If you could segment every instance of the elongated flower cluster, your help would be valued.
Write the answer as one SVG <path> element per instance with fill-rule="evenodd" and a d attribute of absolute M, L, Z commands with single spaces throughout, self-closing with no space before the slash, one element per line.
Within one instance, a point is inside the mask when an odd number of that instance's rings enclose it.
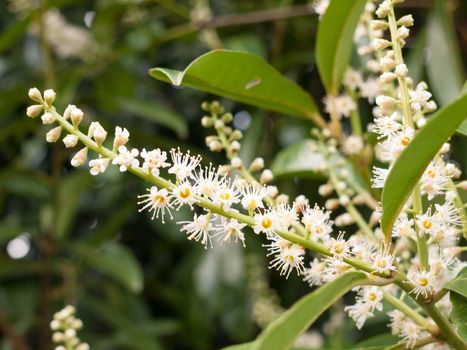
<path fill-rule="evenodd" d="M 77 331 L 83 327 L 83 324 L 81 320 L 75 316 L 76 310 L 73 306 L 69 305 L 57 312 L 56 312 L 50 326 L 53 332 L 52 339 L 57 345 L 54 350 L 89 350 L 90 348 L 88 344 L 81 341 L 77 335 Z"/>

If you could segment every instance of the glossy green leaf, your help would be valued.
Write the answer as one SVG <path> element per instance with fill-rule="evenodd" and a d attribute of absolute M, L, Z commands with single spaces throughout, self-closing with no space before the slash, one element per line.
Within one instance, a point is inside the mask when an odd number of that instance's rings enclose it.
<path fill-rule="evenodd" d="M 441 105 L 445 105 L 456 99 L 461 89 L 465 78 L 461 62 L 460 53 L 453 28 L 452 18 L 449 13 L 448 4 L 445 0 L 435 0 L 433 11 L 430 16 L 427 25 L 426 47 L 427 67 L 427 73 L 431 88 L 437 101 Z"/>
<path fill-rule="evenodd" d="M 317 113 L 317 109 L 313 98 L 295 83 L 282 76 L 277 70 L 270 65 L 262 58 L 246 52 L 221 50 L 214 50 L 197 58 L 183 71 L 164 68 L 154 68 L 150 70 L 150 75 L 159 80 L 171 83 L 175 86 L 185 86 L 204 91 L 252 105 L 274 111 L 302 118 L 314 119 Z"/>
<path fill-rule="evenodd" d="M 268 350 L 272 349 L 279 350 L 285 350 L 290 348 L 298 337 L 324 312 L 335 302 L 352 288 L 357 285 L 364 284 L 367 280 L 366 274 L 359 272 L 351 272 L 343 275 L 331 282 L 327 283 L 318 289 L 302 298 L 274 321 L 261 333 L 251 348 L 251 350 Z"/>
<path fill-rule="evenodd" d="M 0 54 L 7 50 L 17 42 L 25 33 L 34 17 L 34 14 L 30 14 L 22 19 L 15 22 L 10 26 L 4 30 L 0 36 Z"/>
<path fill-rule="evenodd" d="M 457 327 L 457 331 L 460 336 L 467 342 L 467 297 L 451 291 L 450 296 L 450 300 L 452 304 L 452 310 L 450 316 L 451 320 Z"/>
<path fill-rule="evenodd" d="M 415 136 L 410 144 L 395 162 L 387 178 L 382 195 L 382 199 L 383 215 L 381 221 L 381 226 L 383 231 L 386 235 L 390 235 L 393 225 L 405 203 L 428 165 L 433 158 L 443 145 L 456 130 L 461 123 L 467 116 L 467 95 L 463 95 L 453 103 L 443 108 L 433 115 L 426 124 Z"/>
<path fill-rule="evenodd" d="M 294 177 L 316 179 L 323 180 L 327 178 L 327 172 L 322 170 L 322 166 L 324 159 L 321 153 L 317 152 L 318 146 L 317 142 L 312 139 L 306 139 L 287 147 L 279 152 L 273 162 L 271 168 L 276 178 L 287 178 Z M 349 174 L 348 180 L 352 187 L 357 188 L 361 191 L 366 191 L 367 189 L 365 182 L 350 162 L 337 152 L 332 160 L 334 164 L 337 163 L 343 163 L 345 168 Z"/>
<path fill-rule="evenodd" d="M 464 267 L 462 271 L 457 275 L 458 276 L 443 287 L 446 289 L 448 289 L 462 295 L 466 298 L 467 298 L 467 267 Z"/>
<path fill-rule="evenodd" d="M 343 75 L 347 67 L 352 51 L 354 33 L 362 13 L 367 2 L 366 0 L 331 0 L 329 6 L 318 27 L 316 47 L 316 60 L 318 69 L 322 80 L 328 94 L 336 94 L 339 89 Z"/>
<path fill-rule="evenodd" d="M 132 252 L 127 248 L 121 244 L 116 242 L 110 242 L 98 248 L 82 243 L 73 244 L 72 250 L 82 261 L 83 263 L 120 283 L 129 290 L 136 293 L 142 292 L 143 284 L 143 272 L 138 262 Z"/>
<path fill-rule="evenodd" d="M 457 129 L 457 133 L 463 135 L 463 136 L 467 136 L 467 120 L 463 120 L 465 121 L 461 123 L 461 124 Z M 467 94 L 467 81 L 466 81 L 463 86 L 462 91 L 461 89 L 461 94 Z"/>

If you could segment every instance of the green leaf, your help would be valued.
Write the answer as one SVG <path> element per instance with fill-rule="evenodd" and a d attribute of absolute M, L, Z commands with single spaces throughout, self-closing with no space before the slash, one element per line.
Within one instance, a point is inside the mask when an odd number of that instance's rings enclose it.
<path fill-rule="evenodd" d="M 318 27 L 316 46 L 316 60 L 318 69 L 322 80 L 328 94 L 337 94 L 340 86 L 343 75 L 347 67 L 350 58 L 353 45 L 353 36 L 361 15 L 367 2 L 366 0 L 331 0 L 329 6 Z"/>
<path fill-rule="evenodd" d="M 136 293 L 142 292 L 143 284 L 143 272 L 138 262 L 133 254 L 128 248 L 117 242 L 110 242 L 97 249 L 93 246 L 82 243 L 73 244 L 72 250 L 82 261 L 86 265 L 108 276 L 121 284 L 129 290 Z"/>
<path fill-rule="evenodd" d="M 440 105 L 445 105 L 455 100 L 461 90 L 465 78 L 461 62 L 460 53 L 453 28 L 452 20 L 448 12 L 447 2 L 443 0 L 435 0 L 433 11 L 429 18 L 427 25 L 426 47 L 427 53 L 427 73 L 431 88 L 437 100 Z"/>
<path fill-rule="evenodd" d="M 176 86 L 185 86 L 215 94 L 255 106 L 297 117 L 306 118 L 314 120 L 318 114 L 316 105 L 312 97 L 296 84 L 284 77 L 262 58 L 246 52 L 222 50 L 215 50 L 201 56 L 195 60 L 183 71 L 164 68 L 154 68 L 150 70 L 150 75 L 156 79 L 170 83 Z"/>
<path fill-rule="evenodd" d="M 187 122 L 185 118 L 179 114 L 160 104 L 155 102 L 145 101 L 138 100 L 130 97 L 117 96 L 111 97 L 106 95 L 106 98 L 110 98 L 112 102 L 120 108 L 137 116 L 151 121 L 164 126 L 176 132 L 178 136 L 184 138 L 187 136 L 188 130 Z"/>
<path fill-rule="evenodd" d="M 465 267 L 459 273 L 455 279 L 454 279 L 444 286 L 445 289 L 448 289 L 457 293 L 460 294 L 466 298 L 467 298 L 467 267 Z"/>
<path fill-rule="evenodd" d="M 377 350 L 391 345 L 398 342 L 399 341 L 398 337 L 393 335 L 389 333 L 385 334 L 382 334 L 374 336 L 364 340 L 353 346 L 352 345 L 352 349 L 358 350 L 363 349 L 368 350 L 373 349 Z"/>
<path fill-rule="evenodd" d="M 331 282 L 327 283 L 315 291 L 302 298 L 274 321 L 262 332 L 252 346 L 251 350 L 271 350 L 269 349 L 282 350 L 289 349 L 300 335 L 328 308 L 353 287 L 367 282 L 367 278 L 365 274 L 360 272 L 351 272 L 343 275 Z"/>
<path fill-rule="evenodd" d="M 465 121 L 461 123 L 461 124 L 457 129 L 457 133 L 463 135 L 463 136 L 467 136 L 467 120 L 463 120 Z M 463 86 L 462 91 L 461 89 L 461 94 L 467 94 L 467 81 L 466 81 Z"/>
<path fill-rule="evenodd" d="M 457 327 L 457 332 L 463 339 L 467 341 L 467 299 L 465 296 L 452 292 L 450 294 L 450 300 L 452 304 L 452 310 L 450 316 L 451 320 Z"/>
<path fill-rule="evenodd" d="M 410 144 L 395 162 L 387 178 L 382 195 L 382 201 L 383 213 L 381 221 L 381 225 L 383 232 L 387 235 L 391 235 L 392 227 L 407 199 L 415 187 L 426 168 L 442 146 L 456 130 L 456 129 L 467 116 L 467 95 L 463 95 L 454 102 L 440 110 L 431 117 L 427 123 L 415 136 Z"/>
<path fill-rule="evenodd" d="M 5 29 L 0 37 L 0 54 L 7 50 L 12 46 L 23 36 L 30 24 L 34 17 L 34 13 L 30 13 L 26 18 L 20 20 L 14 21 L 12 25 Z"/>
<path fill-rule="evenodd" d="M 294 177 L 316 179 L 324 180 L 328 176 L 326 171 L 321 170 L 320 166 L 324 161 L 322 154 L 316 151 L 318 149 L 318 145 L 316 141 L 312 139 L 306 139 L 287 147 L 279 152 L 273 162 L 271 168 L 276 178 L 287 178 Z M 367 185 L 360 175 L 351 163 L 337 151 L 335 155 L 331 160 L 333 164 L 342 163 L 349 174 L 348 180 L 352 187 L 361 191 L 367 191 Z"/>

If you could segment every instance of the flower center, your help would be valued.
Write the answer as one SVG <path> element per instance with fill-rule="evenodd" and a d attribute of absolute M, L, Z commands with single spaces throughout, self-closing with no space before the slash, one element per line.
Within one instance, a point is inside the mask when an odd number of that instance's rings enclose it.
<path fill-rule="evenodd" d="M 401 144 L 404 146 L 408 146 L 410 142 L 410 138 L 406 136 L 401 139 Z"/>
<path fill-rule="evenodd" d="M 271 219 L 266 217 L 265 219 L 264 217 L 261 223 L 264 228 L 267 229 L 271 228 L 272 224 L 272 220 Z"/>
<path fill-rule="evenodd" d="M 190 189 L 186 187 L 184 188 L 182 188 L 179 192 L 181 198 L 186 199 L 190 197 L 191 193 Z"/>
<path fill-rule="evenodd" d="M 375 293 L 371 293 L 368 295 L 368 299 L 371 301 L 374 301 L 378 298 L 377 297 Z"/>
<path fill-rule="evenodd" d="M 427 286 L 429 281 L 428 280 L 426 277 L 420 277 L 419 280 L 419 284 L 421 287 L 425 287 Z"/>
<path fill-rule="evenodd" d="M 422 224 L 425 229 L 430 229 L 432 227 L 432 223 L 431 220 L 427 219 L 423 221 Z"/>

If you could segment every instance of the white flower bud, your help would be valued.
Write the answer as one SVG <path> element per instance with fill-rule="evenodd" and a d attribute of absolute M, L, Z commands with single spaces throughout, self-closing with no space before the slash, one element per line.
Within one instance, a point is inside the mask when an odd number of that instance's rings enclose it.
<path fill-rule="evenodd" d="M 406 77 L 408 73 L 408 69 L 406 65 L 404 64 L 398 64 L 395 69 L 395 73 L 400 77 Z"/>
<path fill-rule="evenodd" d="M 380 75 L 380 81 L 385 84 L 388 84 L 394 81 L 397 77 L 398 76 L 394 73 L 390 72 L 385 72 Z"/>
<path fill-rule="evenodd" d="M 113 143 L 113 148 L 116 149 L 121 146 L 126 144 L 128 142 L 129 138 L 129 133 L 127 129 L 126 128 L 122 128 L 118 126 L 115 129 L 115 135 Z"/>
<path fill-rule="evenodd" d="M 344 191 L 347 187 L 346 183 L 342 181 L 340 181 L 336 183 L 336 189 L 339 191 Z"/>
<path fill-rule="evenodd" d="M 56 118 L 52 113 L 46 112 L 42 115 L 41 119 L 43 123 L 43 124 L 47 125 L 51 125 L 52 124 L 56 121 Z"/>
<path fill-rule="evenodd" d="M 47 105 L 50 106 L 54 103 L 56 95 L 55 91 L 52 89 L 48 89 L 44 91 L 44 100 Z"/>
<path fill-rule="evenodd" d="M 84 147 L 84 148 L 77 152 L 74 156 L 71 161 L 71 165 L 74 167 L 78 167 L 84 165 L 86 161 L 87 157 L 88 151 L 87 147 Z"/>
<path fill-rule="evenodd" d="M 408 27 L 413 26 L 414 22 L 414 20 L 411 14 L 404 16 L 399 19 L 397 23 L 399 26 L 403 26 Z"/>
<path fill-rule="evenodd" d="M 221 143 L 220 142 L 216 140 L 212 140 L 212 141 L 207 144 L 207 145 L 212 152 L 218 152 L 222 151 L 223 147 Z"/>
<path fill-rule="evenodd" d="M 399 101 L 389 96 L 381 95 L 379 96 L 377 96 L 375 101 L 378 106 L 384 110 L 387 110 L 391 108 Z"/>
<path fill-rule="evenodd" d="M 231 166 L 229 165 L 221 165 L 223 166 L 219 167 L 219 174 L 223 176 L 224 176 L 228 175 L 231 169 Z"/>
<path fill-rule="evenodd" d="M 222 117 L 222 121 L 227 124 L 231 122 L 232 122 L 233 118 L 233 115 L 230 113 L 225 113 Z"/>
<path fill-rule="evenodd" d="M 461 181 L 461 182 L 457 184 L 457 188 L 458 187 L 464 191 L 467 191 L 467 180 L 465 180 Z"/>
<path fill-rule="evenodd" d="M 201 124 L 204 128 L 208 128 L 213 126 L 213 120 L 212 118 L 208 116 L 204 116 L 201 120 Z"/>
<path fill-rule="evenodd" d="M 339 198 L 339 203 L 343 206 L 347 206 L 350 202 L 350 198 L 346 195 L 341 195 Z"/>
<path fill-rule="evenodd" d="M 233 159 L 232 157 L 231 164 L 233 167 L 238 169 L 242 167 L 243 162 L 242 162 L 241 158 L 237 157 L 234 157 Z"/>
<path fill-rule="evenodd" d="M 275 186 L 268 186 L 267 189 L 267 195 L 272 198 L 276 198 L 276 197 L 279 193 L 278 188 Z"/>
<path fill-rule="evenodd" d="M 437 109 L 437 105 L 435 101 L 428 101 L 425 105 L 425 112 L 427 112 L 427 113 L 435 111 Z"/>
<path fill-rule="evenodd" d="M 79 344 L 76 348 L 76 350 L 90 350 L 90 346 L 86 343 L 83 343 Z"/>
<path fill-rule="evenodd" d="M 63 333 L 59 332 L 54 332 L 52 336 L 52 341 L 55 343 L 59 343 L 63 341 L 64 339 L 65 338 Z"/>
<path fill-rule="evenodd" d="M 72 338 L 76 337 L 76 330 L 72 328 L 69 328 L 65 330 L 65 336 L 68 338 Z"/>
<path fill-rule="evenodd" d="M 426 125 L 426 120 L 427 122 L 426 118 L 422 117 L 423 118 L 419 118 L 416 122 L 417 127 L 420 128 L 421 128 Z"/>
<path fill-rule="evenodd" d="M 106 137 L 107 137 L 107 133 L 103 127 L 98 123 L 97 124 L 93 129 L 92 135 L 95 141 L 99 144 L 100 144 L 105 141 Z"/>
<path fill-rule="evenodd" d="M 371 54 L 373 53 L 373 49 L 372 46 L 368 45 L 366 45 L 358 47 L 357 51 L 358 55 L 362 56 L 366 56 Z"/>
<path fill-rule="evenodd" d="M 260 183 L 263 184 L 269 183 L 269 182 L 273 180 L 274 177 L 272 171 L 268 169 L 264 169 L 260 176 Z"/>
<path fill-rule="evenodd" d="M 66 148 L 70 148 L 75 147 L 78 141 L 78 136 L 71 134 L 69 134 L 63 138 L 63 143 L 65 144 Z"/>
<path fill-rule="evenodd" d="M 333 190 L 333 186 L 330 184 L 324 184 L 319 186 L 318 192 L 321 196 L 326 197 L 332 194 Z"/>
<path fill-rule="evenodd" d="M 376 73 L 378 73 L 380 70 L 380 66 L 378 62 L 379 61 L 373 60 L 368 60 L 366 64 L 367 67 L 369 71 Z"/>
<path fill-rule="evenodd" d="M 232 152 L 236 153 L 240 151 L 241 145 L 238 141 L 233 141 L 230 146 Z"/>
<path fill-rule="evenodd" d="M 403 26 L 401 26 L 398 30 L 398 38 L 401 39 L 405 39 L 409 36 L 410 32 L 410 31 L 407 27 Z"/>
<path fill-rule="evenodd" d="M 65 346 L 60 345 L 56 347 L 55 346 L 55 350 L 66 350 Z"/>
<path fill-rule="evenodd" d="M 325 208 L 328 210 L 336 210 L 339 206 L 339 201 L 337 199 L 333 198 L 334 199 L 328 199 L 325 203 Z"/>
<path fill-rule="evenodd" d="M 353 217 L 349 214 L 347 212 L 336 217 L 335 222 L 336 225 L 339 226 L 346 226 L 350 225 L 354 223 L 354 221 Z"/>
<path fill-rule="evenodd" d="M 239 130 L 236 130 L 231 133 L 233 134 L 231 134 L 229 139 L 230 141 L 239 140 L 243 137 L 243 133 Z"/>
<path fill-rule="evenodd" d="M 42 102 L 42 96 L 40 90 L 35 87 L 30 89 L 29 88 L 28 94 L 31 100 L 32 99 L 34 101 L 43 103 Z"/>
<path fill-rule="evenodd" d="M 72 112 L 76 107 L 77 106 L 71 104 L 67 106 L 63 114 L 63 116 L 65 119 L 69 119 L 71 118 L 71 114 Z"/>
<path fill-rule="evenodd" d="M 60 321 L 56 320 L 52 320 L 50 324 L 50 325 L 51 330 L 57 330 L 59 329 L 61 325 Z"/>
<path fill-rule="evenodd" d="M 281 203 L 286 204 L 289 202 L 289 196 L 285 194 L 281 194 L 277 196 L 276 201 L 277 204 Z"/>
<path fill-rule="evenodd" d="M 372 20 L 370 23 L 372 29 L 375 30 L 383 30 L 387 28 L 388 27 L 388 23 L 386 21 L 382 20 Z"/>
<path fill-rule="evenodd" d="M 379 62 L 380 67 L 384 70 L 387 71 L 388 71 L 392 70 L 395 66 L 395 60 L 392 58 L 388 56 L 384 56 L 386 57 L 381 58 Z"/>
<path fill-rule="evenodd" d="M 256 172 L 263 169 L 264 167 L 264 159 L 260 157 L 254 159 L 249 168 L 249 171 L 252 172 Z"/>
<path fill-rule="evenodd" d="M 225 124 L 220 120 L 216 120 L 214 124 L 214 128 L 217 130 L 222 130 L 224 128 Z"/>
<path fill-rule="evenodd" d="M 448 143 L 444 143 L 440 151 L 440 153 L 445 154 L 449 152 L 450 150 L 450 144 Z"/>
<path fill-rule="evenodd" d="M 390 1 L 386 0 L 384 0 L 379 6 L 375 13 L 380 18 L 382 18 L 387 17 L 390 12 L 392 8 L 392 5 Z"/>
<path fill-rule="evenodd" d="M 46 141 L 50 143 L 54 143 L 55 142 L 59 139 L 61 134 L 62 128 L 63 127 L 59 126 L 58 127 L 51 129 L 46 135 Z"/>
<path fill-rule="evenodd" d="M 363 193 L 359 193 L 361 194 L 358 194 L 354 197 L 352 198 L 352 202 L 357 205 L 363 205 L 367 203 L 367 195 Z"/>
<path fill-rule="evenodd" d="M 373 48 L 377 51 L 381 51 L 385 49 L 391 45 L 391 42 L 387 40 L 383 39 L 374 39 L 372 43 Z"/>
<path fill-rule="evenodd" d="M 38 116 L 42 113 L 43 109 L 43 106 L 41 105 L 32 105 L 28 107 L 26 113 L 28 117 L 34 118 Z"/>
<path fill-rule="evenodd" d="M 83 112 L 81 109 L 75 107 L 71 112 L 70 115 L 71 120 L 74 126 L 77 127 L 81 122 L 83 118 L 84 113 Z"/>

